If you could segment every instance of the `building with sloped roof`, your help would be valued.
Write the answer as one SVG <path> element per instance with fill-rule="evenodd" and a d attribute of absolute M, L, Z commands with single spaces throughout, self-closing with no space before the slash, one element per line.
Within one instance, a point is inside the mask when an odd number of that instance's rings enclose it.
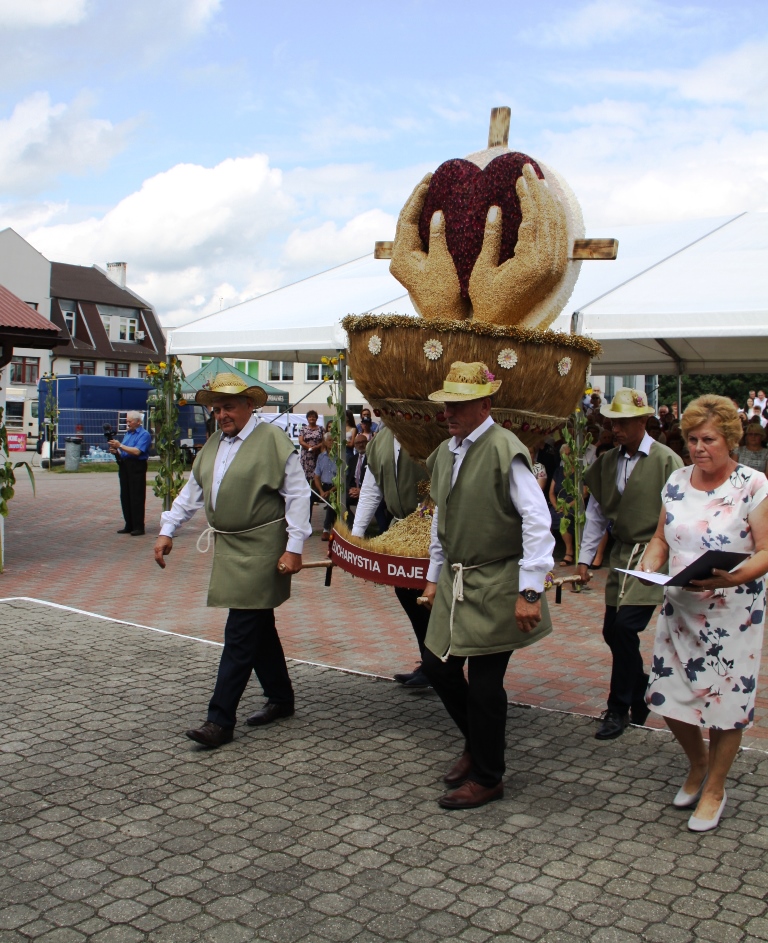
<path fill-rule="evenodd" d="M 45 373 L 134 377 L 144 377 L 147 364 L 161 362 L 165 352 L 165 338 L 153 306 L 127 287 L 125 263 L 110 263 L 105 270 L 96 265 L 84 266 L 49 261 L 13 229 L 0 230 L 0 284 L 59 331 L 50 351 L 15 344 L 6 379 L 8 386 L 8 424 L 11 429 L 17 418 L 27 433 L 37 434 L 37 383 Z"/>

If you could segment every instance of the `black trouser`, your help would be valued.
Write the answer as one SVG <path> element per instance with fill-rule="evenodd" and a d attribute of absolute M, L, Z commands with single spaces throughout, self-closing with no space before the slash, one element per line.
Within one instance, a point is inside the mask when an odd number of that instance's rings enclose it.
<path fill-rule="evenodd" d="M 328 504 L 324 504 L 325 512 L 323 527 L 323 530 L 326 534 L 331 532 L 336 519 L 336 512 Z M 333 483 L 321 483 L 322 490 L 325 492 L 330 492 L 333 487 Z"/>
<path fill-rule="evenodd" d="M 395 593 L 402 608 L 410 620 L 422 660 L 424 656 L 424 646 L 430 615 L 430 610 L 423 606 L 417 605 L 416 601 L 423 593 L 423 589 L 411 589 L 400 587 L 395 587 Z"/>
<path fill-rule="evenodd" d="M 451 655 L 444 663 L 428 649 L 424 649 L 423 669 L 447 710 L 463 735 L 472 760 L 470 779 L 486 787 L 496 786 L 502 779 L 505 771 L 505 735 L 507 708 L 507 697 L 504 688 L 504 677 L 512 651 L 465 658 Z M 468 680 L 463 669 L 466 660 Z"/>
<path fill-rule="evenodd" d="M 619 607 L 606 606 L 603 629 L 603 637 L 612 654 L 612 667 L 609 696 L 607 702 L 608 709 L 625 715 L 631 708 L 642 710 L 645 706 L 645 693 L 649 678 L 644 671 L 640 647 L 639 633 L 645 629 L 653 615 L 656 606 L 651 605 L 627 605 Z"/>
<path fill-rule="evenodd" d="M 235 725 L 237 707 L 253 670 L 261 685 L 265 696 L 269 702 L 293 705 L 294 695 L 281 643 L 276 630 L 273 609 L 230 609 L 225 629 L 224 642 L 215 689 L 209 705 L 208 720 L 228 729 Z"/>
<path fill-rule="evenodd" d="M 146 495 L 147 462 L 142 460 L 122 458 L 118 464 L 121 507 L 125 522 L 126 529 L 131 531 L 144 530 Z"/>

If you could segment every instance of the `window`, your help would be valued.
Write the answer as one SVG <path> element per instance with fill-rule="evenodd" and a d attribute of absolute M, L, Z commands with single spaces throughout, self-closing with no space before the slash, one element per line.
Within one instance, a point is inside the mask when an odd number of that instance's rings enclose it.
<path fill-rule="evenodd" d="M 139 328 L 140 318 L 139 309 L 101 304 L 96 305 L 105 330 L 111 341 L 136 342 L 136 333 Z"/>
<path fill-rule="evenodd" d="M 306 364 L 306 382 L 319 382 L 321 379 L 320 364 Z"/>
<path fill-rule="evenodd" d="M 10 379 L 10 383 L 27 384 L 37 384 L 39 376 L 39 358 L 23 357 L 13 357 L 11 362 Z"/>
<path fill-rule="evenodd" d="M 77 360 L 70 360 L 70 373 L 74 375 L 87 375 L 91 376 L 95 375 L 95 361 Z"/>
<path fill-rule="evenodd" d="M 67 300 L 60 300 L 59 303 L 64 319 L 66 327 L 69 332 L 70 336 L 74 337 L 76 324 L 77 304 L 75 301 Z"/>
<path fill-rule="evenodd" d="M 208 356 L 203 356 L 205 357 L 201 357 L 201 367 L 205 366 L 212 362 L 213 358 L 214 357 Z"/>
<path fill-rule="evenodd" d="M 272 381 L 292 381 L 294 378 L 294 366 L 293 362 L 269 361 L 269 379 Z"/>
<path fill-rule="evenodd" d="M 29 301 L 25 302 L 29 307 L 36 311 L 38 310 L 38 303 L 36 302 L 32 302 Z"/>
<path fill-rule="evenodd" d="M 259 379 L 259 362 L 256 360 L 235 360 L 234 363 L 235 368 L 251 377 L 255 379 Z"/>
<path fill-rule="evenodd" d="M 105 362 L 105 375 L 109 377 L 130 377 L 130 365 L 127 363 Z"/>
<path fill-rule="evenodd" d="M 138 328 L 138 319 L 130 317 L 119 317 L 119 340 L 132 342 L 136 340 L 135 334 Z"/>
<path fill-rule="evenodd" d="M 5 422 L 8 429 L 23 429 L 23 420 L 24 402 L 8 400 L 6 404 Z"/>
<path fill-rule="evenodd" d="M 139 378 L 146 380 L 147 378 L 147 370 L 148 364 L 140 364 L 138 370 Z"/>

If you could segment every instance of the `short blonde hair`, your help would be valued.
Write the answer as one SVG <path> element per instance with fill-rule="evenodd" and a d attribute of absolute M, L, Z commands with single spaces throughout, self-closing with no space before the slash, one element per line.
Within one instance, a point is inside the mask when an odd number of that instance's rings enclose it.
<path fill-rule="evenodd" d="M 729 450 L 734 450 L 740 442 L 743 432 L 743 428 L 736 407 L 731 400 L 725 397 L 711 394 L 707 394 L 694 399 L 684 411 L 681 421 L 682 432 L 686 439 L 691 431 L 707 422 L 712 422 L 724 437 Z"/>

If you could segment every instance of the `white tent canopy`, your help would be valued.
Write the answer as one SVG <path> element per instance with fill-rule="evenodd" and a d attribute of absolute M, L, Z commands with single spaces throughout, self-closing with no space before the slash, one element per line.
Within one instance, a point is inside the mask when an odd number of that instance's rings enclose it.
<path fill-rule="evenodd" d="M 618 260 L 585 262 L 566 312 L 553 327 L 565 331 L 571 330 L 571 312 L 577 312 L 580 331 L 602 342 L 605 355 L 594 365 L 594 373 L 615 374 L 751 371 L 764 369 L 768 356 L 768 214 L 742 214 L 738 216 L 629 227 L 611 227 L 611 231 L 588 234 L 619 238 Z M 313 362 L 346 346 L 346 336 L 339 323 L 346 314 L 385 313 L 416 314 L 408 296 L 389 272 L 389 263 L 366 256 L 190 323 L 170 332 L 167 352 Z"/>

